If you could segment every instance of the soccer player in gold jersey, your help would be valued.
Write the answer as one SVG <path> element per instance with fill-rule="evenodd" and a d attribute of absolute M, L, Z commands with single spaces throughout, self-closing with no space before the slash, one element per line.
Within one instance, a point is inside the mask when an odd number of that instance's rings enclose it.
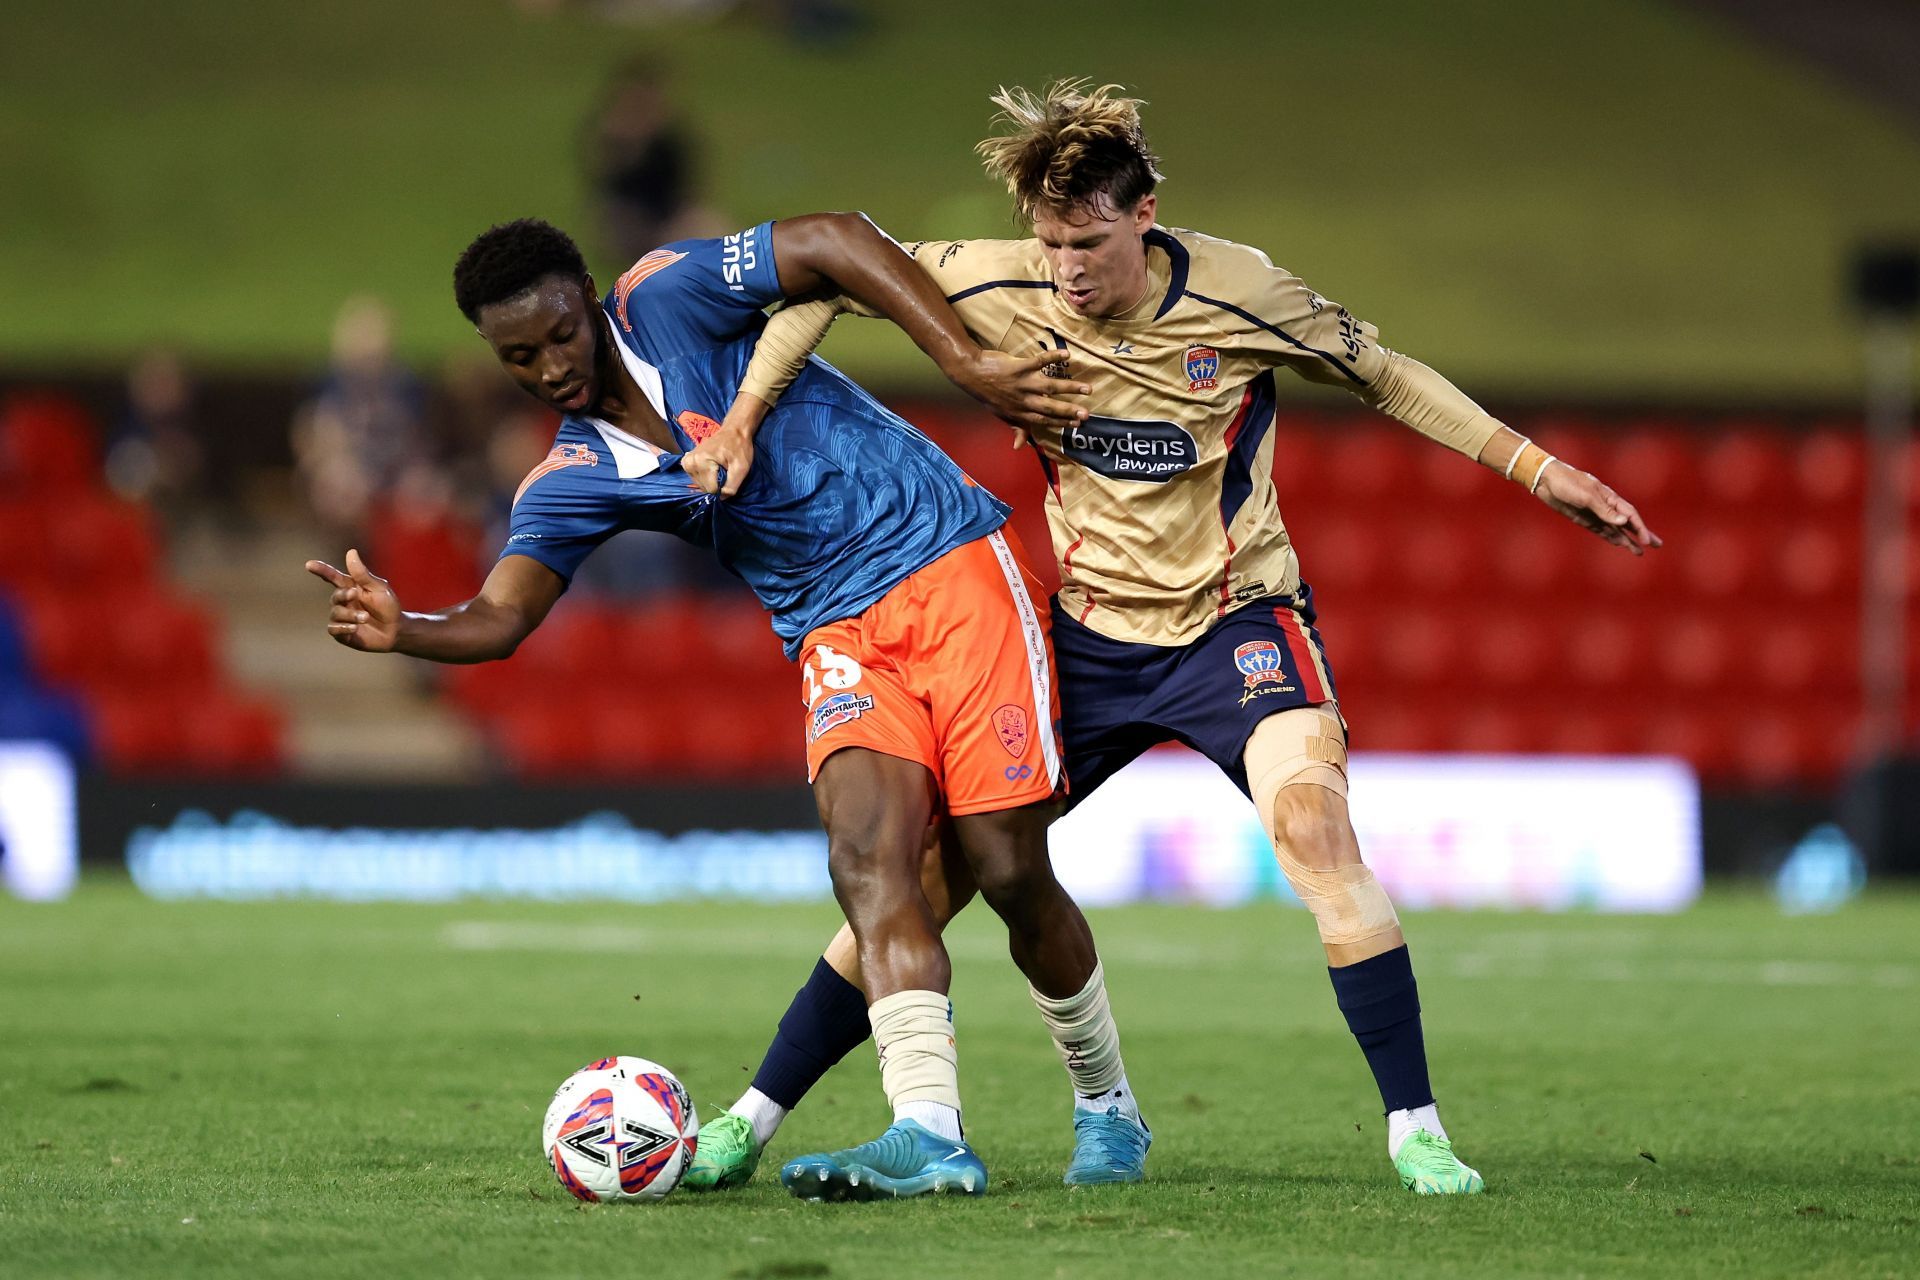
<path fill-rule="evenodd" d="M 1377 331 L 1250 247 L 1159 224 L 1155 185 L 1161 177 L 1133 98 L 1070 80 L 1036 93 L 1015 89 L 996 94 L 1003 130 L 979 146 L 989 172 L 1004 183 L 1034 234 L 1026 240 L 917 242 L 906 251 L 935 280 L 977 344 L 1013 353 L 1058 350 L 1061 374 L 1087 395 L 1079 422 L 1021 421 L 1047 472 L 1046 510 L 1063 585 L 1053 605 L 1070 804 L 1155 743 L 1178 740 L 1210 757 L 1253 800 L 1286 878 L 1317 921 L 1338 1003 L 1373 1073 L 1386 1111 L 1388 1151 L 1405 1186 L 1425 1194 L 1479 1192 L 1482 1178 L 1454 1155 L 1429 1082 L 1415 978 L 1396 912 L 1363 860 L 1347 810 L 1346 728 L 1298 559 L 1281 519 L 1272 469 L 1278 369 L 1345 388 L 1433 440 L 1503 474 L 1553 510 L 1636 556 L 1661 544 L 1632 506 L 1595 477 L 1547 455 L 1418 361 L 1380 345 Z M 719 1183 L 751 1164 L 774 1122 L 865 1030 L 833 1009 L 859 973 L 843 933 L 783 1020 L 754 1088 L 703 1143 L 696 1185 Z M 736 485 L 752 460 L 752 428 L 849 301 L 833 298 L 788 308 L 767 326 L 733 414 L 688 470 L 711 486 Z M 1138 1177 L 1145 1135 L 1122 1076 L 1076 1095 L 1077 1123 L 1098 1115 L 1075 1158 L 1105 1143 L 1117 1181 Z M 1083 1026 L 1096 1055 L 1113 1027 L 1102 996 L 1098 1010 L 1064 1005 L 1055 1015 Z M 948 914 L 965 904 L 971 888 L 955 879 L 941 894 Z M 1120 1140 L 1129 1122 L 1144 1136 L 1132 1148 Z"/>

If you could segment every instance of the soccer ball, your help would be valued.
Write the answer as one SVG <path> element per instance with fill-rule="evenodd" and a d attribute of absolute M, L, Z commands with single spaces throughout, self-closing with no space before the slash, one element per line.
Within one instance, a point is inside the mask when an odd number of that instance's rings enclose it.
<path fill-rule="evenodd" d="M 542 1150 L 563 1187 L 579 1199 L 592 1202 L 660 1200 L 677 1186 L 694 1156 L 698 1124 L 691 1099 L 681 1082 L 668 1069 L 641 1057 L 623 1056 L 599 1059 L 574 1073 L 561 1084 L 545 1114 L 542 1131 Z"/>

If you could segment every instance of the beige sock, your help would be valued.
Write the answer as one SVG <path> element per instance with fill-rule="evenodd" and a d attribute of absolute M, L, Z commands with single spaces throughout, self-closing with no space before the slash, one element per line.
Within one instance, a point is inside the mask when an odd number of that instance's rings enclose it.
<path fill-rule="evenodd" d="M 1127 1088 L 1116 1025 L 1111 1014 L 1102 965 L 1098 962 L 1081 993 L 1056 1000 L 1030 987 L 1031 996 L 1053 1038 L 1083 1109 L 1104 1110 L 1107 1105 L 1118 1103 L 1129 1114 L 1136 1109 Z M 1125 1096 L 1114 1097 L 1117 1089 Z"/>
<path fill-rule="evenodd" d="M 957 1078 L 957 1052 L 953 1031 L 952 1008 L 948 995 L 928 990 L 905 990 L 873 1002 L 868 1010 L 879 1059 L 883 1088 L 897 1117 L 908 1104 L 935 1103 L 960 1112 L 960 1099 Z"/>

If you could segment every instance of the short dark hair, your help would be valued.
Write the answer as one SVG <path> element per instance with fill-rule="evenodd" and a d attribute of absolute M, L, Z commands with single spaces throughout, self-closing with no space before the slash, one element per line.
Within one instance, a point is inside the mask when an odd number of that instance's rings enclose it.
<path fill-rule="evenodd" d="M 477 322 L 479 309 L 517 296 L 550 275 L 581 281 L 588 272 L 579 246 L 564 232 L 541 219 L 524 218 L 493 226 L 474 239 L 459 257 L 454 269 L 454 290 L 457 306 L 470 322 Z"/>

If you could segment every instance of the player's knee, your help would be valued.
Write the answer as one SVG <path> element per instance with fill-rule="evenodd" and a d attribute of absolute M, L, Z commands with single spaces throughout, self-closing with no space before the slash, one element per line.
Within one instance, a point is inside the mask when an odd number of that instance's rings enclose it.
<path fill-rule="evenodd" d="M 1344 799 L 1326 787 L 1308 782 L 1297 782 L 1280 788 L 1273 799 L 1270 832 L 1276 847 L 1284 847 L 1298 863 L 1319 871 L 1361 862 L 1357 841 L 1353 834 Z"/>
<path fill-rule="evenodd" d="M 833 831 L 829 836 L 828 863 L 830 876 L 836 896 L 849 911 L 850 923 L 854 906 L 883 910 L 922 893 L 917 867 L 888 847 L 883 832 L 857 831 Z"/>

